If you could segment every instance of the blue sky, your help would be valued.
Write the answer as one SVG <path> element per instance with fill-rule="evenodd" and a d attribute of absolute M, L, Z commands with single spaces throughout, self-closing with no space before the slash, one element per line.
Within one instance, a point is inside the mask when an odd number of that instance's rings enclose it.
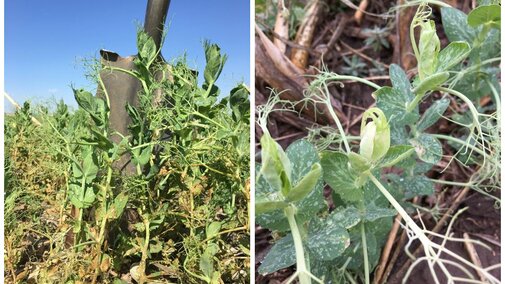
<path fill-rule="evenodd" d="M 81 59 L 99 56 L 98 52 L 101 48 L 114 51 L 123 56 L 136 54 L 136 29 L 138 24 L 143 24 L 147 0 L 83 0 L 79 1 L 57 0 L 36 1 L 32 0 L 5 0 L 5 90 L 21 105 L 26 99 L 35 102 L 46 102 L 62 98 L 69 104 L 75 106 L 70 84 L 91 90 L 96 87 L 84 77 L 84 70 Z M 196 0 L 190 1 L 172 0 L 169 7 L 167 23 L 170 27 L 161 53 L 168 61 L 187 52 L 188 64 L 202 72 L 206 62 L 201 41 L 207 39 L 220 45 L 222 51 L 228 55 L 228 61 L 217 83 L 222 92 L 228 93 L 231 88 L 241 81 L 249 85 L 249 1 L 241 0 Z M 4 99 L 6 112 L 12 110 L 10 104 Z"/>

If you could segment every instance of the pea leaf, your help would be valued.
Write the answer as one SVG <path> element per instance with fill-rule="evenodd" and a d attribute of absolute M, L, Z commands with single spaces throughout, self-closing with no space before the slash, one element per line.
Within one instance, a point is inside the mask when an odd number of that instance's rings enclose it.
<path fill-rule="evenodd" d="M 330 222 L 338 224 L 347 229 L 351 228 L 358 224 L 359 223 L 361 219 L 361 215 L 359 210 L 355 207 L 351 205 L 344 207 L 337 207 L 327 218 Z"/>
<path fill-rule="evenodd" d="M 322 155 L 321 163 L 323 170 L 323 178 L 325 181 L 333 190 L 337 194 L 343 199 L 349 201 L 354 201 L 361 200 L 363 194 L 361 189 L 356 186 L 357 175 L 349 169 L 348 158 L 345 154 L 337 152 L 323 152 Z"/>
<path fill-rule="evenodd" d="M 442 156 L 442 146 L 439 140 L 429 134 L 425 134 L 423 133 L 410 141 L 415 148 L 417 154 L 420 159 L 425 162 L 431 164 L 435 164 L 439 162 Z"/>
<path fill-rule="evenodd" d="M 284 201 L 280 201 L 260 200 L 256 200 L 255 203 L 255 213 L 258 214 L 262 214 L 277 210 L 278 209 L 282 209 L 288 206 L 289 204 Z"/>
<path fill-rule="evenodd" d="M 339 256 L 350 244 L 350 239 L 346 229 L 332 219 L 326 219 L 314 218 L 309 225 L 309 231 L 310 233 L 306 242 L 311 254 L 317 259 L 325 261 L 332 260 Z"/>
<path fill-rule="evenodd" d="M 123 212 L 125 208 L 128 201 L 128 196 L 126 192 L 120 192 L 115 198 L 110 212 L 109 215 L 110 218 L 115 219 L 119 218 Z"/>
<path fill-rule="evenodd" d="M 409 80 L 405 72 L 399 65 L 395 64 L 391 64 L 390 67 L 389 73 L 391 82 L 392 82 L 393 88 L 397 89 L 402 95 L 404 97 L 408 99 L 412 99 L 411 85 Z"/>
<path fill-rule="evenodd" d="M 374 94 L 377 99 L 377 105 L 384 113 L 388 119 L 391 124 L 402 125 L 407 125 L 413 123 L 417 121 L 419 117 L 417 108 L 410 113 L 407 109 L 407 105 L 414 99 L 413 95 L 407 94 L 409 95 L 402 94 L 398 89 L 385 86 L 374 92 Z"/>
<path fill-rule="evenodd" d="M 386 154 L 379 164 L 380 167 L 390 167 L 396 164 L 404 159 L 408 157 L 414 152 L 414 148 L 412 146 L 408 145 L 394 145 L 396 146 L 391 146 Z"/>
<path fill-rule="evenodd" d="M 449 78 L 450 74 L 449 72 L 441 72 L 429 76 L 423 79 L 415 89 L 414 92 L 418 95 L 423 95 L 427 92 L 434 90 L 437 87 L 443 84 Z"/>
<path fill-rule="evenodd" d="M 281 269 L 286 268 L 296 263 L 296 254 L 293 239 L 291 234 L 289 234 L 284 237 L 276 242 L 265 257 L 258 269 L 258 273 L 264 275 L 269 274 Z"/>
<path fill-rule="evenodd" d="M 501 17 L 501 5 L 484 5 L 476 8 L 469 13 L 467 19 L 469 27 L 479 27 L 477 26 L 488 24 L 497 29 L 500 29 Z"/>
<path fill-rule="evenodd" d="M 139 52 L 139 56 L 142 63 L 148 68 L 149 68 L 149 66 L 154 60 L 157 53 L 156 46 L 154 41 L 153 38 L 148 35 L 148 34 L 141 30 L 139 30 L 137 34 L 137 48 Z"/>
<path fill-rule="evenodd" d="M 421 132 L 423 131 L 432 125 L 440 119 L 440 118 L 444 113 L 449 105 L 450 101 L 448 98 L 442 98 L 442 99 L 435 101 L 425 112 L 421 118 L 417 125 L 417 131 Z"/>
<path fill-rule="evenodd" d="M 218 45 L 209 43 L 209 42 L 205 40 L 204 45 L 206 61 L 206 66 L 204 70 L 204 77 L 205 81 L 204 88 L 206 89 L 215 82 L 220 75 L 227 59 L 227 55 L 221 55 L 220 48 Z"/>
<path fill-rule="evenodd" d="M 438 60 L 437 72 L 446 71 L 448 70 L 457 64 L 461 62 L 469 55 L 471 50 L 470 46 L 467 42 L 461 41 L 453 41 L 441 51 L 439 55 Z"/>
<path fill-rule="evenodd" d="M 286 154 L 292 166 L 291 177 L 292 184 L 298 184 L 312 169 L 313 165 L 320 162 L 318 153 L 312 144 L 305 140 L 301 139 L 291 144 L 286 150 Z M 324 186 L 322 178 L 318 178 L 314 188 L 305 198 L 295 203 L 296 207 L 298 208 L 297 219 L 301 222 L 307 221 L 320 211 L 327 206 L 323 196 L 323 188 Z"/>
<path fill-rule="evenodd" d="M 240 84 L 234 88 L 230 91 L 230 98 L 229 103 L 232 110 L 235 121 L 239 121 L 245 119 L 248 121 L 249 116 L 248 115 L 250 108 L 249 96 L 250 94 L 248 88 L 244 84 Z"/>
<path fill-rule="evenodd" d="M 432 195 L 434 192 L 434 184 L 427 177 L 423 175 L 404 176 L 400 176 L 393 174 L 388 175 L 388 177 L 391 181 L 393 185 L 397 187 L 400 191 L 404 193 L 404 198 L 408 199 L 412 198 L 416 196 L 428 195 Z"/>
<path fill-rule="evenodd" d="M 221 228 L 222 224 L 222 222 L 211 222 L 206 228 L 206 238 L 208 239 L 212 238 L 218 234 Z"/>
<path fill-rule="evenodd" d="M 214 273 L 213 258 L 215 254 L 219 251 L 219 249 L 218 245 L 214 243 L 210 243 L 205 250 L 200 259 L 199 265 L 201 270 L 208 279 L 212 278 L 212 274 Z"/>
<path fill-rule="evenodd" d="M 440 52 L 440 41 L 436 33 L 435 22 L 431 20 L 424 22 L 420 23 L 421 29 L 419 39 L 419 44 L 418 48 L 419 50 L 418 67 L 419 77 L 423 79 L 433 74 L 437 65 L 439 50 Z"/>
<path fill-rule="evenodd" d="M 261 175 L 272 187 L 286 195 L 289 191 L 291 187 L 290 177 L 291 175 L 291 164 L 283 149 L 281 147 L 267 132 L 261 138 L 260 142 L 262 147 L 262 156 Z"/>
<path fill-rule="evenodd" d="M 322 170 L 319 163 L 315 163 L 312 167 L 309 173 L 306 174 L 291 190 L 286 197 L 286 201 L 293 202 L 299 201 L 306 197 L 315 187 L 320 179 Z"/>
<path fill-rule="evenodd" d="M 285 216 L 282 210 L 276 210 L 272 211 L 266 210 L 263 212 L 257 212 L 255 218 L 256 223 L 265 228 L 281 231 L 288 231 L 290 228 Z M 278 200 L 278 191 L 271 186 L 261 175 L 255 185 L 255 194 L 256 200 L 262 202 L 266 200 Z M 256 166 L 256 175 L 257 177 L 260 170 L 260 166 L 258 163 Z"/>
<path fill-rule="evenodd" d="M 448 38 L 450 42 L 457 41 L 465 41 L 469 43 L 473 42 L 476 36 L 476 30 L 468 25 L 467 20 L 467 15 L 461 11 L 457 9 L 450 7 L 442 7 L 441 10 L 442 21 L 445 33 Z"/>
<path fill-rule="evenodd" d="M 398 213 L 395 209 L 389 208 L 378 207 L 374 204 L 370 204 L 368 205 L 367 205 L 365 210 L 364 219 L 369 222 L 373 222 L 381 218 L 394 216 Z"/>

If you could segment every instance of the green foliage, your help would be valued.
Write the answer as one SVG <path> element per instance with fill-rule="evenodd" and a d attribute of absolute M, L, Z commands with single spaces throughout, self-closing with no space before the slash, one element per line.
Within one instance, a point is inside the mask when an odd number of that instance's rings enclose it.
<path fill-rule="evenodd" d="M 303 139 L 295 142 L 286 149 L 287 161 L 280 158 L 285 153 L 269 135 L 264 113 L 260 121 L 264 135 L 261 139 L 262 155 L 261 173 L 256 183 L 256 220 L 258 224 L 276 232 L 275 236 L 280 236 L 259 267 L 258 273 L 267 274 L 296 264 L 296 271 L 288 281 L 298 278 L 301 284 L 310 283 L 311 278 L 320 283 L 343 283 L 351 278 L 361 278 L 351 282 L 369 283 L 369 275 L 377 264 L 392 223 L 392 217 L 399 213 L 409 230 L 409 237 L 420 240 L 430 259 L 439 258 L 438 248 L 450 252 L 445 247 L 439 248 L 427 238 L 428 232 L 420 228 L 405 211 L 406 200 L 418 196 L 435 194 L 435 183 L 441 183 L 468 186 L 478 190 L 485 182 L 493 188 L 499 162 L 487 154 L 498 154 L 500 149 L 494 137 L 500 133 L 495 127 L 500 122 L 496 112 L 500 101 L 497 68 L 492 66 L 499 63 L 496 32 L 500 21 L 498 6 L 483 0 L 481 5 L 467 16 L 454 8 L 442 8 L 442 19 L 445 32 L 451 43 L 441 50 L 435 24 L 430 18 L 432 10 L 424 3 L 420 5 L 411 27 L 411 37 L 418 64 L 418 74 L 411 82 L 400 66 L 391 63 L 389 71 L 392 86 L 381 87 L 358 77 L 354 79 L 377 89 L 372 95 L 376 100 L 376 106 L 363 112 L 359 148 L 350 145 L 339 119 L 334 117 L 338 129 L 324 129 L 330 137 L 324 142 L 323 150 L 315 155 L 304 155 L 316 149 Z M 431 180 L 425 174 L 441 161 L 444 154 L 440 139 L 444 139 L 457 150 L 456 154 L 450 153 L 450 159 L 458 157 L 463 165 L 476 164 L 486 170 L 477 170 L 467 183 Z M 304 200 L 309 198 L 314 183 L 302 183 L 306 188 L 297 196 L 304 199 L 286 198 L 299 178 L 294 178 L 293 173 L 300 172 L 295 165 L 302 165 L 307 169 L 303 172 L 307 180 L 320 169 L 324 183 L 330 187 L 333 210 L 318 206 L 309 214 Z M 452 118 L 459 126 L 455 132 L 465 133 L 464 140 L 445 134 L 428 132 L 448 112 L 450 101 L 448 95 L 454 96 L 456 105 L 462 102 L 469 108 L 466 114 L 455 113 L 457 107 L 451 108 Z M 311 85 L 323 88 L 332 80 L 349 80 L 353 76 L 343 76 L 322 72 Z M 484 109 L 471 101 L 483 95 L 491 95 L 495 104 Z M 319 98 L 309 98 L 332 109 L 331 101 L 322 91 Z M 280 175 L 290 168 L 291 174 L 284 184 Z M 268 158 L 277 155 L 277 165 L 283 172 L 275 168 Z M 419 106 L 423 99 L 430 106 L 421 113 Z M 434 92 L 447 93 L 439 99 L 429 97 Z M 416 27 L 420 27 L 419 42 L 414 42 Z M 472 178 L 484 175 L 489 180 L 476 182 Z M 263 176 L 267 173 L 278 172 L 277 178 Z M 445 261 L 435 262 L 445 270 Z M 271 145 L 262 142 L 267 138 L 271 140 Z M 356 64 L 344 58 L 348 65 Z M 324 200 L 318 192 L 318 199 L 313 201 Z M 360 68 L 351 68 L 348 73 Z M 345 151 L 340 145 L 344 141 Z"/>
<path fill-rule="evenodd" d="M 130 274 L 136 281 L 194 283 L 245 283 L 249 281 L 247 258 L 249 254 L 248 188 L 249 168 L 249 89 L 241 83 L 219 101 L 216 83 L 226 60 L 217 45 L 205 42 L 204 46 L 207 62 L 203 87 L 199 86 L 197 73 L 187 67 L 183 58 L 170 66 L 158 60 L 159 51 L 146 33 L 139 31 L 137 38 L 138 55 L 134 61 L 135 70 L 119 70 L 137 78 L 142 87 L 138 95 L 139 105 L 124 105 L 131 120 L 128 136 L 112 139 L 118 134 L 109 129 L 109 97 L 100 98 L 83 89 L 73 89 L 79 108 L 72 112 L 61 102 L 53 112 L 34 112 L 28 104 L 9 119 L 5 127 L 8 173 L 6 183 L 8 206 L 6 229 L 13 231 L 7 262 L 17 270 L 21 267 L 32 267 L 32 263 L 52 263 L 47 266 L 40 266 L 30 281 L 41 282 L 75 281 L 108 283 L 122 281 L 112 276 Z M 42 248 L 43 252 L 28 260 L 17 257 L 22 253 L 32 253 L 22 243 L 23 230 L 31 227 L 37 231 L 32 234 L 38 239 L 51 241 L 49 246 Z M 129 154 L 136 171 L 132 176 L 126 176 L 114 165 Z M 29 208 L 30 220 L 22 216 L 13 204 L 20 203 Z M 36 127 L 31 122 L 31 115 L 36 115 L 43 125 Z M 46 215 L 56 219 L 47 227 Z M 13 230 L 16 223 L 24 224 L 18 231 Z M 160 79 L 159 73 L 167 75 Z"/>

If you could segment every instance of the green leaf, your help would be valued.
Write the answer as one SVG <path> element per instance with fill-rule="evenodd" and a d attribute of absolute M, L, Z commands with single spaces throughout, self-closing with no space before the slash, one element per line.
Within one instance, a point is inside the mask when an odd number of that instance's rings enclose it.
<path fill-rule="evenodd" d="M 152 146 L 147 146 L 142 149 L 138 155 L 135 155 L 135 151 L 131 153 L 134 153 L 132 160 L 132 162 L 136 165 L 144 166 L 145 165 L 149 163 L 151 157 L 152 151 Z"/>
<path fill-rule="evenodd" d="M 207 87 L 213 84 L 218 78 L 221 73 L 225 63 L 227 59 L 227 55 L 221 55 L 220 49 L 218 45 L 214 44 L 210 44 L 208 41 L 204 41 L 204 45 L 206 61 L 206 66 L 204 70 L 204 74 L 205 84 Z"/>
<path fill-rule="evenodd" d="M 487 80 L 489 80 L 493 83 L 497 82 L 496 77 L 494 70 L 500 70 L 497 68 L 486 68 L 482 67 L 478 72 L 474 72 L 466 73 L 456 84 L 453 88 L 455 90 L 464 93 L 469 99 L 474 100 L 491 93 Z M 494 87 L 498 86 L 496 83 Z"/>
<path fill-rule="evenodd" d="M 437 35 L 434 21 L 430 20 L 425 22 L 420 23 L 421 29 L 418 50 L 419 48 L 418 69 L 419 77 L 423 79 L 433 74 L 437 66 L 438 55 L 440 50 L 440 41 Z"/>
<path fill-rule="evenodd" d="M 395 64 L 391 64 L 390 67 L 389 72 L 391 83 L 392 81 L 393 88 L 397 89 L 402 95 L 404 97 L 408 99 L 412 98 L 411 85 L 409 80 L 405 72 L 399 65 Z"/>
<path fill-rule="evenodd" d="M 319 181 L 322 171 L 320 163 L 315 163 L 312 167 L 309 173 L 306 174 L 291 190 L 286 197 L 286 201 L 293 202 L 299 201 L 306 197 L 315 187 Z"/>
<path fill-rule="evenodd" d="M 501 15 L 501 5 L 483 5 L 485 6 L 480 6 L 471 11 L 468 15 L 467 21 L 469 26 L 474 28 L 483 25 L 488 24 L 497 29 L 500 29 Z"/>
<path fill-rule="evenodd" d="M 219 232 L 221 230 L 222 222 L 220 222 L 214 221 L 216 222 L 212 222 L 207 226 L 206 231 L 206 238 L 209 239 L 215 237 Z"/>
<path fill-rule="evenodd" d="M 113 219 L 116 219 L 120 217 L 124 210 L 128 201 L 128 197 L 127 193 L 123 191 L 124 192 L 121 192 L 116 196 L 112 205 L 111 211 L 109 213 L 109 217 Z"/>
<path fill-rule="evenodd" d="M 403 95 L 398 89 L 385 86 L 374 92 L 374 94 L 377 99 L 377 106 L 383 111 L 391 125 L 406 125 L 414 123 L 418 120 L 419 117 L 417 108 L 412 112 L 407 111 L 407 105 L 414 99 L 413 95 Z"/>
<path fill-rule="evenodd" d="M 294 242 L 291 234 L 289 234 L 284 237 L 276 242 L 265 257 L 258 269 L 258 273 L 264 275 L 269 274 L 281 269 L 286 268 L 296 263 L 296 256 Z"/>
<path fill-rule="evenodd" d="M 350 152 L 348 155 L 348 158 L 351 166 L 355 171 L 360 173 L 363 172 L 368 171 L 366 170 L 370 169 L 371 165 L 368 160 L 364 157 L 354 152 Z"/>
<path fill-rule="evenodd" d="M 259 200 L 255 200 L 255 213 L 258 214 L 262 214 L 270 212 L 275 210 L 282 209 L 288 206 L 289 204 L 284 201 L 279 201 Z"/>
<path fill-rule="evenodd" d="M 337 152 L 323 152 L 322 155 L 321 163 L 323 170 L 323 178 L 328 185 L 343 199 L 349 201 L 356 201 L 361 199 L 363 195 L 362 190 L 356 186 L 357 178 L 356 174 L 349 169 L 349 161 L 347 155 Z"/>
<path fill-rule="evenodd" d="M 476 30 L 468 25 L 467 20 L 467 15 L 461 11 L 457 9 L 450 7 L 441 8 L 442 21 L 445 33 L 448 38 L 450 42 L 457 41 L 465 41 L 472 44 L 476 36 Z"/>
<path fill-rule="evenodd" d="M 256 218 L 255 222 L 261 226 L 273 230 L 284 231 L 288 231 L 290 228 L 286 218 L 284 214 L 283 210 L 279 210 L 269 211 L 268 210 L 264 212 L 256 212 Z M 260 176 L 255 185 L 255 196 L 257 201 L 262 202 L 269 200 L 274 201 L 280 199 L 279 196 L 280 193 L 275 189 L 261 176 Z M 257 177 L 260 170 L 260 165 L 256 164 L 256 175 Z"/>
<path fill-rule="evenodd" d="M 303 178 L 312 171 L 313 164 L 320 163 L 318 152 L 312 144 L 305 140 L 301 139 L 294 142 L 286 149 L 286 154 L 292 166 L 291 177 L 292 184 L 299 184 Z M 322 179 L 318 179 L 314 189 L 303 199 L 295 203 L 298 210 L 297 215 L 297 220 L 303 222 L 310 219 L 317 213 L 327 206 L 323 196 L 323 189 L 324 185 Z"/>
<path fill-rule="evenodd" d="M 432 91 L 437 87 L 443 84 L 449 78 L 450 74 L 449 72 L 441 72 L 429 76 L 422 80 L 419 84 L 415 89 L 414 91 L 416 95 L 423 95 L 427 92 Z"/>
<path fill-rule="evenodd" d="M 384 157 L 377 166 L 384 167 L 389 167 L 393 166 L 399 162 L 410 156 L 414 151 L 413 147 L 409 145 L 397 145 L 390 147 L 388 151 Z"/>
<path fill-rule="evenodd" d="M 86 91 L 83 89 L 73 89 L 74 95 L 75 98 L 79 106 L 84 110 L 89 113 L 94 113 L 95 109 L 95 106 L 94 97 L 91 93 Z"/>
<path fill-rule="evenodd" d="M 421 118 L 417 125 L 417 131 L 421 132 L 423 131 L 432 125 L 440 119 L 446 110 L 449 105 L 450 101 L 448 98 L 442 98 L 442 99 L 435 101 L 425 112 Z"/>
<path fill-rule="evenodd" d="M 154 60 L 157 54 L 157 51 L 155 43 L 153 39 L 148 34 L 141 30 L 139 30 L 137 34 L 137 46 L 140 58 L 145 67 L 149 68 L 149 66 Z"/>
<path fill-rule="evenodd" d="M 98 165 L 98 159 L 96 155 L 91 148 L 92 147 L 88 147 L 83 153 L 83 157 L 82 166 L 79 168 L 83 171 L 82 172 L 80 176 L 84 178 L 86 183 L 91 183 L 96 177 L 98 173 L 99 168 Z"/>
<path fill-rule="evenodd" d="M 327 261 L 332 260 L 339 256 L 350 244 L 350 239 L 346 229 L 332 219 L 322 219 L 316 218 L 311 221 L 309 227 L 309 235 L 306 242 L 311 254 L 312 255 L 316 256 L 316 259 Z"/>
<path fill-rule="evenodd" d="M 392 174 L 388 175 L 388 177 L 392 182 L 392 184 L 399 188 L 404 194 L 404 198 L 409 199 L 417 196 L 430 195 L 434 194 L 434 184 L 426 176 L 422 175 L 412 175 L 414 176 L 409 175 L 405 177 Z"/>
<path fill-rule="evenodd" d="M 489 31 L 481 47 L 478 51 L 479 51 L 478 55 L 472 58 L 473 51 L 470 56 L 472 59 L 472 61 L 478 64 L 483 61 L 489 59 L 496 57 L 500 57 L 501 51 L 501 31 L 494 29 Z M 481 70 L 483 69 L 485 68 L 481 68 Z M 495 63 L 498 64 L 500 63 Z"/>
<path fill-rule="evenodd" d="M 271 186 L 278 191 L 283 193 L 283 195 L 287 195 L 291 187 L 290 176 L 292 166 L 282 147 L 266 132 L 261 138 L 260 142 L 262 149 L 262 164 L 260 173 Z"/>
<path fill-rule="evenodd" d="M 366 206 L 364 219 L 369 222 L 373 222 L 381 218 L 389 217 L 394 216 L 397 214 L 397 210 L 390 208 L 386 208 L 378 207 L 374 204 L 370 204 Z"/>
<path fill-rule="evenodd" d="M 94 122 L 97 126 L 101 127 L 105 126 L 107 118 L 106 119 L 107 108 L 105 102 L 101 99 L 92 95 L 91 93 L 86 91 L 83 89 L 73 89 L 75 99 L 80 107 L 90 115 Z"/>
<path fill-rule="evenodd" d="M 108 137 L 105 136 L 100 132 L 94 129 L 91 129 L 92 134 L 93 132 L 94 138 L 93 140 L 84 139 L 89 142 L 93 142 L 97 143 L 98 148 L 104 151 L 108 151 L 114 147 L 114 144 L 110 141 Z"/>
<path fill-rule="evenodd" d="M 438 60 L 437 72 L 446 71 L 448 70 L 457 64 L 463 61 L 470 53 L 471 49 L 470 45 L 467 42 L 459 41 L 452 42 L 441 51 L 439 55 Z"/>
<path fill-rule="evenodd" d="M 211 279 L 214 272 L 213 259 L 214 255 L 219 251 L 219 249 L 218 245 L 214 243 L 210 243 L 205 250 L 200 259 L 199 265 L 201 270 L 207 278 Z"/>
<path fill-rule="evenodd" d="M 332 223 L 340 224 L 339 225 L 347 229 L 349 229 L 353 227 L 359 223 L 361 219 L 361 214 L 359 210 L 355 207 L 351 205 L 347 206 L 347 204 L 345 208 L 341 207 L 338 207 L 334 209 L 334 210 L 327 218 L 329 221 L 330 219 Z"/>
<path fill-rule="evenodd" d="M 442 157 L 443 152 L 442 151 L 442 146 L 439 140 L 431 135 L 423 133 L 410 141 L 415 148 L 417 154 L 419 158 L 423 161 L 427 163 L 434 164 L 438 163 Z"/>
<path fill-rule="evenodd" d="M 249 97 L 250 93 L 247 87 L 243 84 L 240 84 L 234 88 L 230 91 L 229 102 L 230 106 L 232 110 L 235 121 L 239 121 L 244 120 L 248 123 L 249 119 L 250 106 Z"/>

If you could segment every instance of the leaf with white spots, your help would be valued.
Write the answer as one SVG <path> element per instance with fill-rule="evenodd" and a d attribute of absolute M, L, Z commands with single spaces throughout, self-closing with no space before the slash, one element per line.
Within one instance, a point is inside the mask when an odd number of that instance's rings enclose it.
<path fill-rule="evenodd" d="M 414 146 L 419 159 L 427 163 L 434 164 L 438 163 L 442 157 L 443 152 L 442 151 L 442 146 L 439 140 L 431 135 L 424 133 L 415 138 L 410 140 L 411 144 Z"/>
<path fill-rule="evenodd" d="M 347 230 L 337 222 L 334 222 L 331 218 L 323 219 L 316 218 L 311 221 L 309 227 L 309 235 L 306 242 L 310 252 L 311 256 L 315 256 L 318 260 L 332 260 L 339 256 L 350 244 L 350 239 Z"/>
<path fill-rule="evenodd" d="M 288 234 L 283 238 L 277 241 L 265 257 L 258 269 L 258 273 L 264 275 L 269 274 L 281 269 L 286 268 L 296 263 L 296 256 L 294 242 L 291 234 Z"/>
<path fill-rule="evenodd" d="M 304 139 L 293 142 L 286 150 L 286 154 L 290 161 L 292 166 L 291 175 L 291 180 L 293 185 L 298 184 L 312 169 L 313 165 L 320 162 L 317 151 L 313 145 Z M 322 178 L 319 178 L 313 190 L 303 199 L 295 203 L 297 210 L 297 219 L 299 222 L 303 222 L 307 221 L 327 206 L 323 196 L 323 190 L 324 184 Z"/>
<path fill-rule="evenodd" d="M 358 178 L 354 172 L 350 170 L 347 155 L 337 152 L 324 152 L 322 154 L 321 165 L 323 169 L 323 177 L 326 182 L 333 190 L 337 194 L 343 199 L 349 201 L 354 201 L 361 200 L 362 196 L 362 190 L 356 186 L 356 180 Z"/>

